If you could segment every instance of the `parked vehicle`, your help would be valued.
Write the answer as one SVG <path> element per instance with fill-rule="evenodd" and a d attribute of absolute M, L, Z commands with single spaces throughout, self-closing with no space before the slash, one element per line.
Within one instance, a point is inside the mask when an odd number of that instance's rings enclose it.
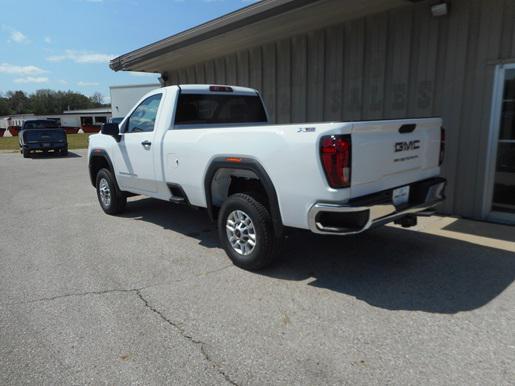
<path fill-rule="evenodd" d="M 88 156 L 91 182 L 96 188 L 99 203 L 107 214 L 117 214 L 125 208 L 127 194 L 137 194 L 207 209 L 209 216 L 217 222 L 220 241 L 227 254 L 235 264 L 246 269 L 259 269 L 268 264 L 274 257 L 287 227 L 306 229 L 318 234 L 339 235 L 355 234 L 395 220 L 406 227 L 416 225 L 416 216 L 433 214 L 435 205 L 444 200 L 445 180 L 439 176 L 444 150 L 444 134 L 439 118 L 359 122 L 307 123 L 270 126 L 265 108 L 258 92 L 252 89 L 232 86 L 182 85 L 157 89 L 146 94 L 120 124 L 105 124 L 101 134 L 90 136 Z"/>
<path fill-rule="evenodd" d="M 20 141 L 20 152 L 22 153 L 24 158 L 28 158 L 30 154 L 38 151 L 47 152 L 51 152 L 65 156 L 68 154 L 68 146 L 66 134 L 63 129 L 29 129 L 27 130 L 22 130 L 19 135 Z"/>
<path fill-rule="evenodd" d="M 124 117 L 113 117 L 109 119 L 109 123 L 114 123 L 119 124 L 123 121 Z"/>
<path fill-rule="evenodd" d="M 26 159 L 32 153 L 38 151 L 58 153 L 62 155 L 68 155 L 68 147 L 66 134 L 64 130 L 59 127 L 59 123 L 53 120 L 26 120 L 21 127 L 18 137 L 20 149 L 20 151 Z"/>

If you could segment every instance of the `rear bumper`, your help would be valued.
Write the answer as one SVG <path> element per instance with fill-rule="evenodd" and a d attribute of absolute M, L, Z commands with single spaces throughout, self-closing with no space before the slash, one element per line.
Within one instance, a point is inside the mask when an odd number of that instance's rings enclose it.
<path fill-rule="evenodd" d="M 67 149 L 66 148 L 68 147 L 67 143 L 50 143 L 49 146 L 43 146 L 43 144 L 24 144 L 22 147 L 27 150 L 32 151 L 38 151 L 40 150 L 45 151 L 54 150 L 54 151 Z"/>
<path fill-rule="evenodd" d="M 392 201 L 392 189 L 353 199 L 345 203 L 330 203 L 318 202 L 311 207 L 308 214 L 309 227 L 312 232 L 320 234 L 346 235 L 360 233 L 368 229 L 394 221 L 407 215 L 423 215 L 430 211 L 439 203 L 445 200 L 445 190 L 447 181 L 443 178 L 437 177 L 410 184 L 410 193 L 408 202 L 401 206 L 395 206 Z"/>

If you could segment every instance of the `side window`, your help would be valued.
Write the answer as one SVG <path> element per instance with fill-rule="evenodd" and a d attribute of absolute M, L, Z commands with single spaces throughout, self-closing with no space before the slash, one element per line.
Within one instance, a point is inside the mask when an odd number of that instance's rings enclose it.
<path fill-rule="evenodd" d="M 154 130 L 155 121 L 159 105 L 161 100 L 162 94 L 156 94 L 144 100 L 133 112 L 129 118 L 127 124 L 127 133 L 136 132 L 150 132 Z"/>

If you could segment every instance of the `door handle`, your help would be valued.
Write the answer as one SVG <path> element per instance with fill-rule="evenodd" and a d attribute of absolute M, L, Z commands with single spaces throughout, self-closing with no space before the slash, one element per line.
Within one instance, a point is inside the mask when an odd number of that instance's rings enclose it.
<path fill-rule="evenodd" d="M 149 147 L 151 146 L 151 142 L 147 140 L 146 140 L 142 142 L 141 141 L 141 145 L 145 147 Z"/>

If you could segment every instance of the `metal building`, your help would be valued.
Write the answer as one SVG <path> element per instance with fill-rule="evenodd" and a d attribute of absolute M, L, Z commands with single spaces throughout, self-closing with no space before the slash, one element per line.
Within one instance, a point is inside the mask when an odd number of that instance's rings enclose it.
<path fill-rule="evenodd" d="M 515 101 L 515 0 L 328 0 L 265 0 L 119 57 L 110 62 L 113 70 L 160 72 L 164 84 L 209 83 L 248 85 L 261 91 L 275 122 L 375 120 L 393 118 L 443 116 L 447 130 L 447 156 L 443 172 L 449 180 L 448 199 L 444 211 L 473 218 L 515 222 L 515 127 L 513 116 Z"/>

